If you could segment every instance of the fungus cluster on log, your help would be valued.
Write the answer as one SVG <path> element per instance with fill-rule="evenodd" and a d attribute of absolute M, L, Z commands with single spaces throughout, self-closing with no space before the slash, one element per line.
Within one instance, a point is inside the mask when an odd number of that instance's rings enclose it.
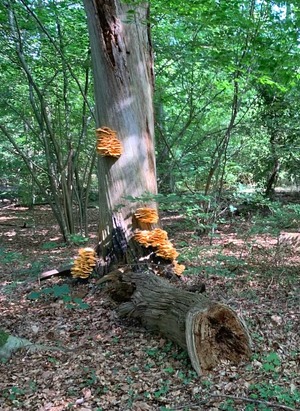
<path fill-rule="evenodd" d="M 71 269 L 71 273 L 74 278 L 81 278 L 83 279 L 88 278 L 96 265 L 96 254 L 94 250 L 94 249 L 86 247 L 86 248 L 79 249 L 78 253 L 79 255 L 75 258 L 74 263 L 74 264 Z"/>
<path fill-rule="evenodd" d="M 159 228 L 154 229 L 150 231 L 151 230 L 139 230 L 134 234 L 134 238 L 138 243 L 147 248 L 151 246 L 154 247 L 159 247 L 167 241 L 168 237 L 167 233 L 166 231 Z"/>
<path fill-rule="evenodd" d="M 97 145 L 96 149 L 98 154 L 105 157 L 110 157 L 119 158 L 123 152 L 122 143 L 118 140 L 116 131 L 112 130 L 106 127 L 96 129 L 97 141 Z"/>

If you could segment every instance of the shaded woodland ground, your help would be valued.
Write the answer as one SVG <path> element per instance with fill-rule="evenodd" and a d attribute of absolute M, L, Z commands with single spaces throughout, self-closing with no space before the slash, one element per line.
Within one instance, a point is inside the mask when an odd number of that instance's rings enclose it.
<path fill-rule="evenodd" d="M 30 209 L 10 206 L 0 209 L 0 253 L 1 265 L 0 280 L 1 328 L 16 336 L 28 338 L 33 342 L 56 346 L 61 345 L 67 348 L 67 352 L 49 351 L 30 353 L 22 349 L 1 367 L 0 392 L 0 407 L 1 411 L 26 410 L 52 411 L 75 410 L 87 411 L 114 410 L 271 410 L 278 409 L 293 410 L 300 409 L 300 303 L 299 299 L 300 279 L 300 235 L 297 231 L 299 221 L 281 229 L 276 235 L 268 233 L 267 216 L 264 230 L 254 230 L 256 215 L 234 216 L 219 224 L 213 236 L 190 230 L 190 223 L 181 215 L 172 213 L 162 215 L 162 223 L 181 255 L 181 260 L 187 267 L 184 283 L 189 285 L 206 284 L 206 293 L 214 299 L 230 305 L 243 317 L 249 328 L 253 342 L 253 362 L 235 366 L 223 364 L 215 370 L 200 377 L 196 375 L 185 352 L 159 336 L 150 334 L 136 323 L 118 319 L 114 312 L 114 303 L 108 299 L 104 289 L 95 285 L 96 278 L 80 285 L 70 278 L 55 277 L 39 282 L 40 272 L 71 263 L 81 244 L 67 246 L 61 242 L 57 227 L 47 206 Z M 96 233 L 97 221 L 97 209 L 90 209 L 90 233 Z M 91 235 L 87 246 L 95 246 L 96 236 Z"/>

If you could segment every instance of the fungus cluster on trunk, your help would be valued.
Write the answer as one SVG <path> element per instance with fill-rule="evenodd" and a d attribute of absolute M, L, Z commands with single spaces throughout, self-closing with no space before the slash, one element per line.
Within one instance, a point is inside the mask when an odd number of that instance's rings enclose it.
<path fill-rule="evenodd" d="M 94 249 L 92 248 L 87 247 L 85 248 L 81 248 L 78 252 L 78 256 L 75 258 L 74 263 L 71 269 L 71 273 L 74 278 L 84 278 L 82 279 L 88 278 L 96 265 L 96 254 Z"/>
<path fill-rule="evenodd" d="M 96 149 L 98 154 L 105 157 L 110 157 L 119 158 L 123 152 L 123 148 L 122 144 L 120 140 L 118 140 L 116 131 L 106 127 L 96 129 L 97 143 Z"/>
<path fill-rule="evenodd" d="M 137 229 L 134 235 L 134 239 L 142 246 L 146 248 L 152 247 L 156 256 L 160 257 L 164 260 L 172 262 L 172 267 L 175 274 L 179 276 L 181 275 L 185 268 L 185 266 L 178 263 L 176 260 L 179 254 L 176 250 L 171 242 L 168 238 L 168 235 L 166 231 L 159 228 L 155 228 L 151 230 L 145 230 Z M 158 222 L 158 215 L 156 210 L 152 208 L 138 208 L 134 214 L 134 215 L 138 225 L 141 229 L 145 224 L 154 224 Z"/>

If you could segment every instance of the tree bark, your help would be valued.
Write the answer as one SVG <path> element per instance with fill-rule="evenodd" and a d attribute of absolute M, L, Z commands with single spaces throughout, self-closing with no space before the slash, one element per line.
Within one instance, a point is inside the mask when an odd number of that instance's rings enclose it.
<path fill-rule="evenodd" d="M 132 213 L 142 204 L 129 202 L 128 197 L 139 197 L 146 193 L 156 194 L 157 190 L 154 145 L 153 94 L 153 68 L 152 53 L 149 29 L 149 8 L 147 2 L 136 6 L 126 4 L 119 0 L 84 0 L 90 37 L 92 60 L 93 64 L 97 127 L 108 127 L 117 132 L 117 137 L 123 145 L 123 154 L 117 159 L 106 157 L 99 157 L 98 164 L 100 202 L 99 241 L 98 254 L 103 256 L 108 265 L 113 259 L 119 260 L 126 251 L 127 244 L 132 236 Z M 114 242 L 114 236 L 119 238 Z"/>
<path fill-rule="evenodd" d="M 212 301 L 204 295 L 193 293 L 177 288 L 150 272 L 125 272 L 115 271 L 102 279 L 100 282 L 111 281 L 111 286 L 107 289 L 112 298 L 120 303 L 116 311 L 120 317 L 129 317 L 139 319 L 143 326 L 151 331 L 158 332 L 187 350 L 193 366 L 196 372 L 201 375 L 203 371 L 212 369 L 222 361 L 226 360 L 235 363 L 249 359 L 251 352 L 251 344 L 249 335 L 245 325 L 231 308 L 223 304 Z"/>

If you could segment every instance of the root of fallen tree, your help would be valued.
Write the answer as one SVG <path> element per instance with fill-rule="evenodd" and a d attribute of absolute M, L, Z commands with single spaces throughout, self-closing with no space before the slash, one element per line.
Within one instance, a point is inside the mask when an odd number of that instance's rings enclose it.
<path fill-rule="evenodd" d="M 249 360 L 251 353 L 251 346 L 250 337 L 245 325 L 230 307 L 220 303 L 212 301 L 206 296 L 189 292 L 173 286 L 163 279 L 158 277 L 150 271 L 144 272 L 125 272 L 115 271 L 102 278 L 99 283 L 109 282 L 108 292 L 113 299 L 119 303 L 117 312 L 120 317 L 129 317 L 137 319 L 149 330 L 160 333 L 180 346 L 187 350 L 193 366 L 198 375 L 202 374 L 204 370 L 210 370 L 224 360 L 232 362 L 236 364 L 244 360 Z"/>

